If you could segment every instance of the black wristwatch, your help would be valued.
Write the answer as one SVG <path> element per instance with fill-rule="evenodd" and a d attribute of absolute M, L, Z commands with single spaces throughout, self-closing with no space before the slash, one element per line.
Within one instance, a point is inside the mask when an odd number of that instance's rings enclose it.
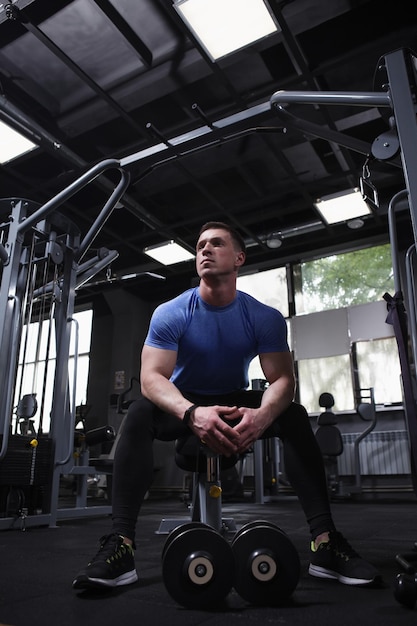
<path fill-rule="evenodd" d="M 195 404 L 191 406 L 185 411 L 183 418 L 183 423 L 187 426 L 188 426 L 191 418 L 191 416 L 195 410 L 199 405 Z"/>

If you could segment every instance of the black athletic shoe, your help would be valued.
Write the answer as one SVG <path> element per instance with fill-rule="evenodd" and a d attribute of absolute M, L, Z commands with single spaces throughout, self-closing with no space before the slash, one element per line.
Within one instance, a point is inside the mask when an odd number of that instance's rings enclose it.
<path fill-rule="evenodd" d="M 129 545 L 123 543 L 123 537 L 117 534 L 111 534 L 101 538 L 99 551 L 86 568 L 79 573 L 72 584 L 74 589 L 81 589 L 102 587 L 113 587 L 127 585 L 136 582 L 138 578 L 135 567 L 134 556 L 134 549 Z"/>
<path fill-rule="evenodd" d="M 316 550 L 313 541 L 311 545 L 312 554 L 309 569 L 309 574 L 321 578 L 328 578 L 337 580 L 342 583 L 348 585 L 368 585 L 375 583 L 381 579 L 380 575 L 376 568 L 361 558 L 340 533 L 335 531 L 329 533 L 329 541 L 321 543 Z"/>

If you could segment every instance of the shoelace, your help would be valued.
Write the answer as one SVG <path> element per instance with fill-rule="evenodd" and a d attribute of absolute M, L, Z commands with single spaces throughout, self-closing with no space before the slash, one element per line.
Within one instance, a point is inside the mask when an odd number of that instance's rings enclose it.
<path fill-rule="evenodd" d="M 359 558 L 358 554 L 343 536 L 340 532 L 332 532 L 328 535 L 330 540 L 329 542 L 333 547 L 336 553 L 343 557 L 348 559 L 353 558 Z"/>
<path fill-rule="evenodd" d="M 90 563 L 93 563 L 99 561 L 106 561 L 110 558 L 115 556 L 115 552 L 120 553 L 120 548 L 122 544 L 119 545 L 117 551 L 116 549 L 117 543 L 122 541 L 121 540 L 118 535 L 110 534 L 111 535 L 106 535 L 100 538 L 100 546 L 99 550 L 95 556 Z"/>

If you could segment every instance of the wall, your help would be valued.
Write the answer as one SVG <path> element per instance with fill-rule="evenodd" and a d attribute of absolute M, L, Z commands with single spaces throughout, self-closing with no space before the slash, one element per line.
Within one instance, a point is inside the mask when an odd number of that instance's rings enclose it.
<path fill-rule="evenodd" d="M 128 388 L 132 378 L 138 379 L 140 371 L 140 354 L 147 332 L 151 315 L 156 305 L 126 293 L 122 290 L 102 294 L 93 302 L 93 326 L 90 356 L 90 369 L 88 389 L 88 402 L 92 407 L 87 419 L 87 430 L 109 424 L 118 432 L 124 415 L 117 412 L 117 396 Z M 154 445 L 155 477 L 153 484 L 153 490 L 182 490 L 184 478 L 184 472 L 175 466 L 173 442 L 162 442 L 156 441 Z M 92 456 L 111 451 L 112 444 L 103 445 L 91 450 Z M 128 401 L 134 398 L 139 390 L 139 384 L 134 380 L 132 390 L 124 397 Z"/>
<path fill-rule="evenodd" d="M 131 378 L 139 378 L 140 358 L 141 349 L 147 332 L 150 317 L 154 307 L 151 304 L 121 290 L 105 292 L 96 298 L 93 304 L 93 326 L 90 359 L 90 368 L 88 390 L 88 404 L 92 406 L 88 419 L 88 429 L 107 424 L 113 425 L 117 431 L 123 416 L 118 415 L 114 404 L 111 400 L 114 394 L 118 395 L 129 387 Z M 132 392 L 138 391 L 139 387 L 135 387 Z"/>

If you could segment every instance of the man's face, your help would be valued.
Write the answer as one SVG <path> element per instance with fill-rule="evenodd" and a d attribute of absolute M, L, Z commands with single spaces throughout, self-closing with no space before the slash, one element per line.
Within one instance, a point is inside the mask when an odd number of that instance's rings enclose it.
<path fill-rule="evenodd" d="M 213 228 L 203 232 L 200 236 L 196 246 L 196 264 L 197 272 L 200 277 L 209 276 L 217 276 L 224 275 L 236 272 L 243 263 L 245 259 L 244 253 L 236 249 L 232 238 L 229 232 L 225 230 Z"/>

